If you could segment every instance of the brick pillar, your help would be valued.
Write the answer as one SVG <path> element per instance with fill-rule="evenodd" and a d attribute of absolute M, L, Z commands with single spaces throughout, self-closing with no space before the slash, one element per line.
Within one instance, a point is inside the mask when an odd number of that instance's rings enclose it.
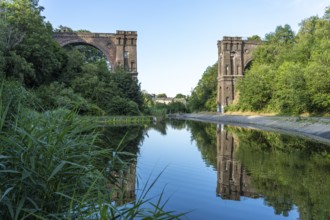
<path fill-rule="evenodd" d="M 218 41 L 218 94 L 217 103 L 222 114 L 224 107 L 229 105 L 233 103 L 235 96 L 235 83 L 236 79 L 243 76 L 243 61 L 242 57 L 243 53 L 242 51 L 244 46 L 243 41 L 241 37 L 224 37 L 222 41 Z"/>

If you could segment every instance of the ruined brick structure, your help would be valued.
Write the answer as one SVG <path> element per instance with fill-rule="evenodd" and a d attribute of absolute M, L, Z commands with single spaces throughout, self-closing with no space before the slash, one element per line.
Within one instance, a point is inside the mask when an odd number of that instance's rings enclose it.
<path fill-rule="evenodd" d="M 223 37 L 223 41 L 218 41 L 218 89 L 217 100 L 218 112 L 224 112 L 222 108 L 234 102 L 235 96 L 235 83 L 237 79 L 243 77 L 245 69 L 252 60 L 252 52 L 255 48 L 261 44 L 261 42 L 242 40 L 242 37 Z"/>
<path fill-rule="evenodd" d="M 137 31 L 118 31 L 115 33 L 99 33 L 77 32 L 57 32 L 53 34 L 54 39 L 62 46 L 71 45 L 79 45 L 84 44 L 92 46 L 100 50 L 106 57 L 112 69 L 116 69 L 117 67 L 122 66 L 131 73 L 134 78 L 137 77 L 138 72 L 137 71 Z"/>

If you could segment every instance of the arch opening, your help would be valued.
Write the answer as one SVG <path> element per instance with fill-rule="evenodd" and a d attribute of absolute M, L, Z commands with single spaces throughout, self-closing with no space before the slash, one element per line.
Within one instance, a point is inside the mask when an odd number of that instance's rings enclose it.
<path fill-rule="evenodd" d="M 244 66 L 243 76 L 244 74 L 245 76 L 245 72 L 251 69 L 253 61 L 251 58 L 250 60 L 248 60 Z"/>
<path fill-rule="evenodd" d="M 105 52 L 101 49 L 96 46 L 95 45 L 83 42 L 73 42 L 75 43 L 70 43 L 63 45 L 63 49 L 64 48 L 68 50 L 76 49 L 77 50 L 84 55 L 84 62 L 87 63 L 92 63 L 105 62 L 109 71 L 113 70 L 112 69 L 112 66 Z"/>

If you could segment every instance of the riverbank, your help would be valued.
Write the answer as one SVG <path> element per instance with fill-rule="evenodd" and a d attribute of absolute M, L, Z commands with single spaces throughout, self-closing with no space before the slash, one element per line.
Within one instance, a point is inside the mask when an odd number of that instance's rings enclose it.
<path fill-rule="evenodd" d="M 296 117 L 274 116 L 249 116 L 229 115 L 213 113 L 204 114 L 196 113 L 190 114 L 172 114 L 167 117 L 175 119 L 191 120 L 225 124 L 238 125 L 236 126 L 248 127 L 272 131 L 277 131 L 305 137 L 314 139 L 321 142 L 325 143 L 330 144 L 330 118 L 308 117 Z"/>

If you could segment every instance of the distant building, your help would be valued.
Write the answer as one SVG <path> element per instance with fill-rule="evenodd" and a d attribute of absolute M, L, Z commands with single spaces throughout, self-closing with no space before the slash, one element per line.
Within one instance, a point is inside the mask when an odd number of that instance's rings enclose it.
<path fill-rule="evenodd" d="M 158 103 L 167 104 L 165 105 L 176 102 L 181 103 L 185 105 L 186 105 L 186 100 L 183 98 L 173 98 L 169 97 L 167 98 L 155 98 L 152 100 L 156 103 Z"/>

